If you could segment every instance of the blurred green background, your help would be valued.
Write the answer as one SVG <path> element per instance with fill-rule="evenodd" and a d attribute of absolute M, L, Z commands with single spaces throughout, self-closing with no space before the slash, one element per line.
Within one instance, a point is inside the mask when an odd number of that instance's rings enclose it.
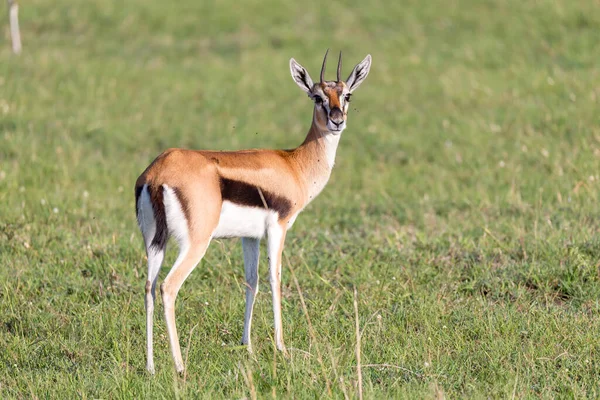
<path fill-rule="evenodd" d="M 0 87 L 0 397 L 9 398 L 335 397 L 358 397 L 353 287 L 357 287 L 359 320 L 362 331 L 362 390 L 368 398 L 599 397 L 599 205 L 600 2 L 498 0 L 327 2 L 254 1 L 33 1 L 21 2 L 20 16 L 23 51 L 19 57 L 11 53 L 7 16 L 1 20 Z M 145 374 L 143 291 L 145 280 L 145 256 L 135 221 L 133 182 L 154 157 L 169 146 L 202 149 L 291 148 L 301 143 L 311 123 L 312 103 L 290 78 L 288 63 L 293 56 L 317 78 L 325 49 L 344 52 L 344 77 L 368 52 L 374 57 L 370 75 L 356 93 L 329 185 L 298 219 L 286 242 L 284 273 L 284 335 L 292 355 L 287 359 L 273 352 L 272 317 L 265 258 L 261 265 L 262 284 L 255 312 L 253 356 L 239 346 L 243 322 L 244 280 L 239 240 L 214 241 L 206 257 L 182 288 L 177 305 L 177 321 L 188 372 L 182 378 L 174 375 L 160 304 L 155 315 L 156 377 Z M 293 268 L 307 303 L 305 315 L 289 269 Z M 332 60 L 327 77 L 336 76 Z M 316 336 L 309 335 L 308 315 Z"/>

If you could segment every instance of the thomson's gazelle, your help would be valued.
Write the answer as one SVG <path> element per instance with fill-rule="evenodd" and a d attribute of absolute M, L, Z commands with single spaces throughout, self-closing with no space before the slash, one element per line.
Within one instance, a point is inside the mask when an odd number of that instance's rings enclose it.
<path fill-rule="evenodd" d="M 315 102 L 311 127 L 303 143 L 293 150 L 197 151 L 178 149 L 170 149 L 159 155 L 137 180 L 135 187 L 137 220 L 145 242 L 148 261 L 148 274 L 145 299 L 147 332 L 147 371 L 154 372 L 153 349 L 153 314 L 157 277 L 164 258 L 168 236 L 173 236 L 179 246 L 179 256 L 164 281 L 160 286 L 171 351 L 177 371 L 182 372 L 184 368 L 175 322 L 174 305 L 180 287 L 205 254 L 212 238 L 241 237 L 244 256 L 245 276 L 247 283 L 244 328 L 242 343 L 251 346 L 250 334 L 253 307 L 258 285 L 259 241 L 266 233 L 273 304 L 276 346 L 280 350 L 285 350 L 282 331 L 281 312 L 281 257 L 287 230 L 291 227 L 297 216 L 323 189 L 330 176 L 341 134 L 345 128 L 351 93 L 367 78 L 371 63 L 370 54 L 355 67 L 345 82 L 341 78 L 341 52 L 338 60 L 337 81 L 324 81 L 327 52 L 321 70 L 320 81 L 314 84 L 307 71 L 292 58 L 290 62 L 291 75 L 297 84 Z"/>

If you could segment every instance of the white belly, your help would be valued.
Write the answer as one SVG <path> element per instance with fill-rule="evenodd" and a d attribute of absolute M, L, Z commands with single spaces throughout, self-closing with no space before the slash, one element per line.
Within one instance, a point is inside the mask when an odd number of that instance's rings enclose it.
<path fill-rule="evenodd" d="M 213 234 L 213 238 L 232 237 L 243 237 L 262 238 L 265 234 L 268 224 L 277 221 L 277 213 L 262 208 L 248 207 L 238 205 L 224 200 L 222 207 L 219 222 L 217 227 Z"/>

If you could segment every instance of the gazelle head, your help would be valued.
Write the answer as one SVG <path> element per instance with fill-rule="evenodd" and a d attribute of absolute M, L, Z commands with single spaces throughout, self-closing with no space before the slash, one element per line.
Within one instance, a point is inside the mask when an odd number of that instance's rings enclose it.
<path fill-rule="evenodd" d="M 339 57 L 337 71 L 337 80 L 333 81 L 326 81 L 324 77 L 325 73 L 328 50 L 327 50 L 322 65 L 319 82 L 314 83 L 305 68 L 300 65 L 294 58 L 290 59 L 290 68 L 292 77 L 298 86 L 307 93 L 310 98 L 314 101 L 315 105 L 313 121 L 319 130 L 339 134 L 344 130 L 346 126 L 347 114 L 351 95 L 365 79 L 369 72 L 371 64 L 371 55 L 367 55 L 364 60 L 355 66 L 348 78 L 344 82 L 341 78 L 342 58 L 341 51 Z"/>

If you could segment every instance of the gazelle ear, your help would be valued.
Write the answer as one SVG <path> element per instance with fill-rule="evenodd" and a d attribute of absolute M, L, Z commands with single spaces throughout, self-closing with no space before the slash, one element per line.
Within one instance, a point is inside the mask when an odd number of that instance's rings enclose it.
<path fill-rule="evenodd" d="M 369 73 L 372 59 L 370 54 L 365 57 L 365 59 L 358 64 L 357 64 L 351 73 L 346 81 L 346 84 L 350 92 L 353 92 L 365 79 Z"/>
<path fill-rule="evenodd" d="M 298 86 L 307 93 L 310 94 L 313 86 L 313 82 L 305 68 L 300 65 L 294 58 L 290 58 L 290 69 L 292 77 Z"/>

